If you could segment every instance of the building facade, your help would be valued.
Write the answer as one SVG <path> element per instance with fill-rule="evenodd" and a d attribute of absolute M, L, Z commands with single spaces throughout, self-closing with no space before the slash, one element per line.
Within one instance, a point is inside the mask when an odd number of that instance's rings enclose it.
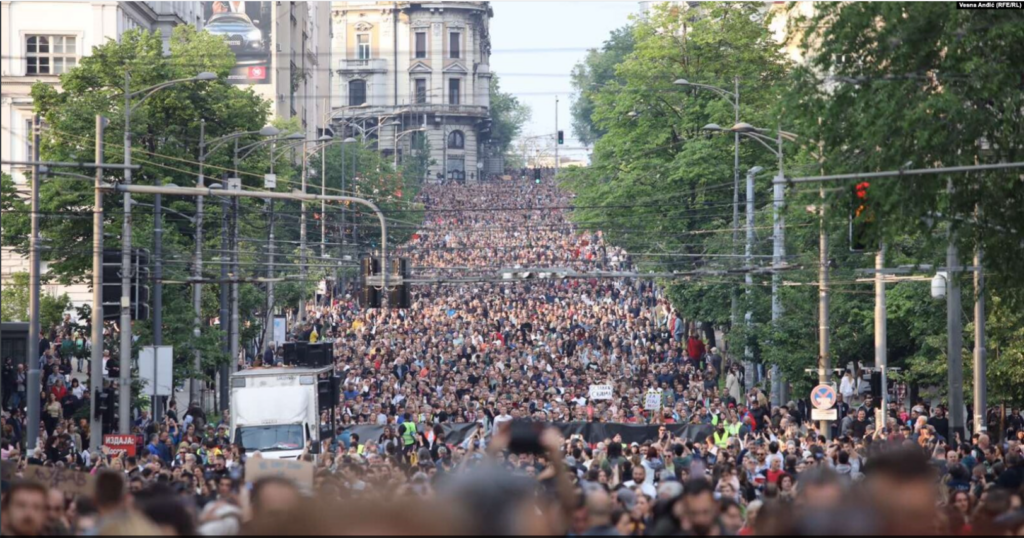
<path fill-rule="evenodd" d="M 487 144 L 489 129 L 490 48 L 489 21 L 493 14 L 488 2 L 333 2 L 332 33 L 332 114 L 335 125 L 347 136 L 375 138 L 381 151 L 398 159 L 411 151 L 428 148 L 432 162 L 425 180 L 476 181 L 488 167 L 489 152 Z"/>
<path fill-rule="evenodd" d="M 167 1 L 102 1 L 80 2 L 4 1 L 0 5 L 0 75 L 0 101 L 2 124 L 0 143 L 4 160 L 29 160 L 31 155 L 33 104 L 30 94 L 32 85 L 40 81 L 59 86 L 59 75 L 73 68 L 96 47 L 111 39 L 118 40 L 123 32 L 138 27 L 160 31 L 164 39 L 164 50 L 168 51 L 171 31 L 178 24 L 192 24 L 203 27 L 202 9 L 199 2 Z M 8 247 L 0 252 L 0 282 L 6 283 L 14 272 L 28 271 L 28 260 Z M 41 292 L 51 294 L 67 293 L 76 306 L 91 303 L 91 292 L 86 284 L 66 286 L 49 285 Z M 27 189 L 26 180 L 27 168 L 4 165 L 3 172 L 9 173 L 18 185 Z M 46 271 L 45 260 L 41 270 Z"/>
<path fill-rule="evenodd" d="M 96 47 L 110 40 L 118 40 L 125 31 L 140 27 L 161 33 L 167 53 L 173 26 L 189 23 L 202 30 L 209 19 L 211 2 L 163 1 L 85 1 L 79 2 L 3 1 L 0 17 L 0 47 L 2 51 L 2 139 L 0 143 L 4 160 L 29 160 L 31 153 L 31 126 L 33 107 L 30 91 L 33 84 L 42 81 L 59 87 L 59 75 L 75 66 Z M 238 12 L 255 9 L 267 16 L 268 56 L 264 83 L 252 83 L 253 91 L 272 102 L 272 113 L 279 118 L 297 117 L 309 139 L 321 135 L 330 104 L 331 5 L 327 2 L 230 2 Z M 6 283 L 12 273 L 28 270 L 28 260 L 6 247 L 0 255 L 0 282 Z M 68 293 L 75 306 L 92 303 L 88 284 L 68 286 L 49 286 L 42 292 L 53 294 Z M 26 168 L 3 165 L 3 171 L 11 175 L 20 188 L 26 188 Z"/>
<path fill-rule="evenodd" d="M 331 7 L 329 2 L 262 2 L 272 6 L 271 53 L 271 79 L 269 84 L 253 84 L 253 89 L 264 98 L 272 101 L 272 112 L 276 118 L 298 118 L 309 139 L 314 139 L 321 134 L 330 104 Z"/>

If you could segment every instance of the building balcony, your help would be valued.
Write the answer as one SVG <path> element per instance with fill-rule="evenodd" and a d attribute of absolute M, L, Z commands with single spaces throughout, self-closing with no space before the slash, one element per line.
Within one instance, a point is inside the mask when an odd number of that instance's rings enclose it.
<path fill-rule="evenodd" d="M 338 70 L 339 74 L 348 73 L 387 73 L 387 65 L 385 59 L 344 59 L 340 61 L 340 66 Z"/>
<path fill-rule="evenodd" d="M 412 113 L 423 114 L 448 115 L 459 115 L 479 117 L 487 117 L 489 114 L 488 107 L 479 105 L 449 104 L 438 104 L 425 103 L 421 104 L 409 104 L 402 107 Z"/>

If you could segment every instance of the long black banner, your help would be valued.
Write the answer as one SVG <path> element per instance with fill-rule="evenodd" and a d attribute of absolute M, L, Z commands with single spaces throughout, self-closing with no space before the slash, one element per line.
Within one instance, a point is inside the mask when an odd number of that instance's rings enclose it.
<path fill-rule="evenodd" d="M 621 435 L 622 442 L 628 444 L 635 442 L 642 444 L 647 441 L 657 440 L 659 425 L 639 425 L 616 423 L 579 422 L 553 423 L 551 425 L 559 429 L 566 439 L 571 435 L 579 435 L 590 445 L 612 439 L 617 435 Z M 713 431 L 713 427 L 706 425 L 688 425 L 669 424 L 664 425 L 673 436 L 697 443 L 702 443 Z M 445 443 L 451 445 L 462 444 L 477 429 L 477 423 L 442 424 L 445 437 Z M 343 430 L 350 435 L 357 434 L 362 445 L 368 440 L 378 440 L 384 432 L 384 426 L 372 425 L 352 425 Z"/>

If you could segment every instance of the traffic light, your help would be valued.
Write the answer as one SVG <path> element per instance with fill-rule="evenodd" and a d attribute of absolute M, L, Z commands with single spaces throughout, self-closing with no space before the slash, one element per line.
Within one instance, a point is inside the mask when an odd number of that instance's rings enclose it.
<path fill-rule="evenodd" d="M 853 189 L 849 230 L 850 250 L 856 252 L 868 250 L 870 246 L 870 240 L 874 231 L 875 213 L 869 193 L 870 182 L 865 181 L 856 184 Z"/>
<path fill-rule="evenodd" d="M 539 168 L 535 168 L 534 171 L 534 175 L 535 183 L 538 184 L 541 182 L 541 169 Z"/>
<path fill-rule="evenodd" d="M 560 130 L 558 130 L 557 135 L 557 142 L 560 146 L 564 144 L 564 131 Z"/>
<path fill-rule="evenodd" d="M 103 252 L 102 262 L 103 272 L 102 306 L 104 320 L 119 320 L 122 289 L 122 252 L 118 249 L 108 249 Z M 129 292 L 131 303 L 132 318 L 136 320 L 148 320 L 150 315 L 149 301 L 150 297 L 149 277 L 150 273 L 150 263 L 148 251 L 141 249 L 133 249 L 131 258 L 135 270 Z"/>

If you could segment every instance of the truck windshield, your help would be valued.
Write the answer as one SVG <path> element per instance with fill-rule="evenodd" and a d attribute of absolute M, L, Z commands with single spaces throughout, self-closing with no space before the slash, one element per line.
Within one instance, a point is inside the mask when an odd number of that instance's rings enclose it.
<path fill-rule="evenodd" d="M 254 426 L 239 427 L 237 440 L 246 451 L 259 451 L 263 452 L 285 450 L 298 450 L 303 448 L 304 444 L 303 428 L 301 424 L 291 424 L 289 425 Z"/>

